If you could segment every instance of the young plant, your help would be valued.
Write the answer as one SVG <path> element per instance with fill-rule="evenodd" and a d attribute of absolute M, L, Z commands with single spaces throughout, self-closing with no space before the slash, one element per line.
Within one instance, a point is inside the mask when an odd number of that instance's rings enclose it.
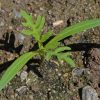
<path fill-rule="evenodd" d="M 100 19 L 96 19 L 88 20 L 81 22 L 67 28 L 66 28 L 58 33 L 57 36 L 56 36 L 49 41 L 48 43 L 44 45 L 44 41 L 45 43 L 53 34 L 53 32 L 51 30 L 46 33 L 42 35 L 41 33 L 41 29 L 42 30 L 45 23 L 45 18 L 41 16 L 38 16 L 35 22 L 35 19 L 34 21 L 32 15 L 30 15 L 24 11 L 22 9 L 21 14 L 22 16 L 26 21 L 21 24 L 26 28 L 22 31 L 23 34 L 28 35 L 29 35 L 35 38 L 35 40 L 38 44 L 38 49 L 35 51 L 28 52 L 22 55 L 13 62 L 5 72 L 0 81 L 0 90 L 2 90 L 11 80 L 22 68 L 27 62 L 35 56 L 40 55 L 38 56 L 45 58 L 43 59 L 49 60 L 51 57 L 56 56 L 60 62 L 60 60 L 63 60 L 68 63 L 71 67 L 75 67 L 75 64 L 71 57 L 71 53 L 69 52 L 65 52 L 63 51 L 67 51 L 71 50 L 71 48 L 67 46 L 65 46 L 61 47 L 60 45 L 60 41 L 65 38 L 69 36 L 71 36 L 77 33 L 81 33 L 80 32 L 100 25 Z"/>

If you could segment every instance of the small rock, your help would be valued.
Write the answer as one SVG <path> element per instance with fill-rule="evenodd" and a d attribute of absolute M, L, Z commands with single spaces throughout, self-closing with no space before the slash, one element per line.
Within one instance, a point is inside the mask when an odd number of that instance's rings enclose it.
<path fill-rule="evenodd" d="M 23 42 L 25 38 L 25 36 L 19 33 L 20 34 L 16 35 L 16 37 L 20 43 L 24 43 Z"/>
<path fill-rule="evenodd" d="M 28 78 L 26 81 L 27 86 L 28 85 L 31 85 L 31 79 Z"/>
<path fill-rule="evenodd" d="M 5 52 L 5 54 L 7 61 L 12 61 L 10 60 L 16 59 L 14 58 L 18 56 L 17 55 L 13 53 L 13 54 L 9 52 Z"/>
<path fill-rule="evenodd" d="M 82 93 L 82 100 L 98 100 L 98 94 L 96 93 L 96 89 L 95 91 L 91 86 L 87 86 L 83 88 Z"/>
<path fill-rule="evenodd" d="M 68 0 L 68 3 L 72 5 L 75 5 L 75 3 L 78 3 L 74 0 Z"/>
<path fill-rule="evenodd" d="M 30 100 L 33 100 L 33 95 L 29 95 Z"/>
<path fill-rule="evenodd" d="M 53 23 L 53 27 L 55 27 L 63 24 L 65 22 L 63 20 L 59 20 L 54 22 Z"/>
<path fill-rule="evenodd" d="M 33 83 L 31 87 L 32 91 L 38 92 L 40 89 L 39 83 L 35 83 L 34 85 Z"/>
<path fill-rule="evenodd" d="M 28 73 L 26 71 L 22 71 L 20 75 L 21 81 L 22 82 L 27 79 Z"/>
<path fill-rule="evenodd" d="M 0 23 L 0 27 L 4 26 L 4 22 L 1 21 Z"/>
<path fill-rule="evenodd" d="M 9 26 L 9 30 L 13 30 L 13 27 L 11 26 Z"/>
<path fill-rule="evenodd" d="M 13 0 L 14 3 L 20 4 L 21 1 L 19 0 Z"/>
<path fill-rule="evenodd" d="M 13 9 L 13 12 L 15 16 L 15 18 L 21 18 L 21 16 L 20 12 L 19 12 L 15 9 Z"/>
<path fill-rule="evenodd" d="M 56 64 L 54 65 L 60 66 L 58 62 L 53 60 L 50 60 L 50 62 Z"/>
<path fill-rule="evenodd" d="M 72 72 L 72 75 L 75 76 L 79 76 L 83 75 L 83 74 L 85 70 L 86 69 L 80 68 L 74 68 Z"/>
<path fill-rule="evenodd" d="M 16 97 L 13 95 L 11 95 L 11 98 L 14 99 Z"/>
<path fill-rule="evenodd" d="M 48 14 L 51 15 L 52 13 L 51 9 L 50 11 L 49 9 Z"/>
<path fill-rule="evenodd" d="M 40 6 L 40 11 L 43 11 L 45 9 L 41 7 Z"/>
<path fill-rule="evenodd" d="M 59 78 L 62 74 L 60 73 L 58 73 Z"/>
<path fill-rule="evenodd" d="M 27 86 L 22 86 L 19 88 L 15 90 L 17 91 L 19 95 L 26 93 L 27 89 L 28 90 Z"/>

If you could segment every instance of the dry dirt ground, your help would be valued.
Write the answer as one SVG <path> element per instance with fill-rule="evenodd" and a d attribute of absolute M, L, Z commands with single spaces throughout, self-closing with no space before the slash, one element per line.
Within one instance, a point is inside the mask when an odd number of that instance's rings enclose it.
<path fill-rule="evenodd" d="M 29 62 L 16 76 L 8 85 L 6 88 L 1 91 L 0 92 L 0 100 L 81 100 L 81 96 L 82 88 L 87 85 L 89 85 L 93 87 L 97 92 L 100 99 L 100 27 L 98 27 L 93 29 L 85 31 L 81 33 L 69 38 L 62 41 L 63 45 L 68 45 L 73 48 L 72 49 L 73 59 L 75 60 L 76 66 L 76 67 L 78 71 L 72 70 L 66 65 L 62 61 L 60 65 L 56 60 L 50 60 L 49 62 L 45 61 L 43 65 L 40 67 L 36 67 L 37 64 L 31 63 Z M 20 13 L 19 13 L 21 9 L 25 10 L 33 15 L 33 17 L 36 17 L 37 15 L 41 15 L 45 16 L 46 20 L 44 31 L 45 32 L 50 29 L 52 29 L 57 35 L 57 32 L 65 27 L 71 26 L 73 24 L 87 19 L 100 18 L 100 0 L 0 0 L 0 76 L 2 76 L 2 74 L 14 60 L 16 58 L 21 54 L 30 50 L 34 45 L 34 38 L 27 36 L 22 35 L 22 33 L 18 31 L 21 30 L 21 18 Z M 64 22 L 62 24 L 55 27 L 53 26 L 53 22 L 61 20 Z M 22 74 L 26 76 L 24 80 L 23 81 L 21 76 Z M 37 57 L 34 61 L 34 63 L 38 61 Z"/>

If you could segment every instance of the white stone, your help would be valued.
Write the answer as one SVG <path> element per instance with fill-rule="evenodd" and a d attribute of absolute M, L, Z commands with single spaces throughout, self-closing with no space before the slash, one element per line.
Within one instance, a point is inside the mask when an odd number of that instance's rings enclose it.
<path fill-rule="evenodd" d="M 27 79 L 28 73 L 26 71 L 22 71 L 20 75 L 21 80 L 22 82 Z"/>
<path fill-rule="evenodd" d="M 59 20 L 54 22 L 53 23 L 53 27 L 55 27 L 63 24 L 65 22 L 63 20 Z"/>
<path fill-rule="evenodd" d="M 98 97 L 98 93 L 97 95 L 95 88 L 94 90 L 91 86 L 87 86 L 83 88 L 82 93 L 82 100 L 99 100 Z"/>

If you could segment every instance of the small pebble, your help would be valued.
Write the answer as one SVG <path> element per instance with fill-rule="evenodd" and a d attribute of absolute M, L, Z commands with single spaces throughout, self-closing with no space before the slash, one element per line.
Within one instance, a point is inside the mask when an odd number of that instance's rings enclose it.
<path fill-rule="evenodd" d="M 22 43 L 24 41 L 25 37 L 25 36 L 21 34 L 17 34 L 19 35 L 16 35 L 16 37 L 18 40 L 18 41 Z"/>
<path fill-rule="evenodd" d="M 33 100 L 33 95 L 29 95 L 30 100 Z"/>
<path fill-rule="evenodd" d="M 51 15 L 52 13 L 51 9 L 50 11 L 49 9 L 48 14 Z"/>
<path fill-rule="evenodd" d="M 13 12 L 15 16 L 15 18 L 21 18 L 21 16 L 20 12 L 19 12 L 15 9 L 13 9 Z"/>
<path fill-rule="evenodd" d="M 0 27 L 4 26 L 4 22 L 1 21 L 0 23 Z"/>
<path fill-rule="evenodd" d="M 82 93 L 82 100 L 99 100 L 98 97 L 98 93 L 97 95 L 95 88 L 94 90 L 91 86 L 87 86 L 83 88 Z"/>
<path fill-rule="evenodd" d="M 17 91 L 19 95 L 23 94 L 29 89 L 25 86 L 22 86 L 19 88 L 15 90 Z"/>
<path fill-rule="evenodd" d="M 59 66 L 59 63 L 57 61 L 51 60 L 50 59 L 51 63 L 57 64 L 55 65 Z"/>
<path fill-rule="evenodd" d="M 54 22 L 53 23 L 53 27 L 55 27 L 63 24 L 65 22 L 63 20 L 59 20 Z"/>
<path fill-rule="evenodd" d="M 66 73 L 62 76 L 66 78 L 67 76 L 68 78 L 68 73 Z"/>
<path fill-rule="evenodd" d="M 62 74 L 60 73 L 58 73 L 59 78 Z"/>
<path fill-rule="evenodd" d="M 27 79 L 28 73 L 26 71 L 22 71 L 20 75 L 21 81 L 22 82 Z"/>
<path fill-rule="evenodd" d="M 14 3 L 20 4 L 22 2 L 19 0 L 13 0 Z"/>
<path fill-rule="evenodd" d="M 40 9 L 42 12 L 44 10 L 41 6 Z"/>
<path fill-rule="evenodd" d="M 16 97 L 13 95 L 11 95 L 11 98 L 14 99 Z"/>
<path fill-rule="evenodd" d="M 12 30 L 14 28 L 11 26 L 9 26 L 9 30 Z"/>
<path fill-rule="evenodd" d="M 49 89 L 48 87 L 48 91 L 51 91 L 50 87 Z"/>
<path fill-rule="evenodd" d="M 28 78 L 26 81 L 27 86 L 28 85 L 31 85 L 31 79 Z"/>
<path fill-rule="evenodd" d="M 69 0 L 69 3 L 73 5 L 77 2 L 74 0 Z"/>
<path fill-rule="evenodd" d="M 83 74 L 85 70 L 86 69 L 80 68 L 74 68 L 72 72 L 72 75 L 75 76 L 79 76 L 83 75 Z"/>

